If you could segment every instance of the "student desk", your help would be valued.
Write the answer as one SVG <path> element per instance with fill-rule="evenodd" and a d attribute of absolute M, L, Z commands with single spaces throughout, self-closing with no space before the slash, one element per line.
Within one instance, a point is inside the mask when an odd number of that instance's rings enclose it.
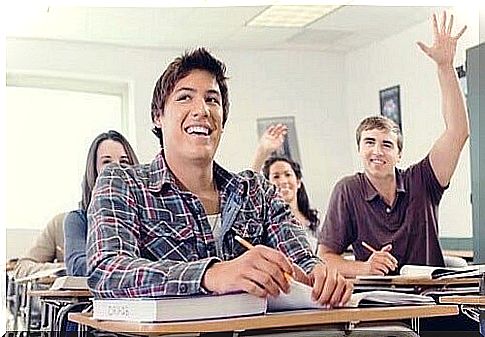
<path fill-rule="evenodd" d="M 102 321 L 93 319 L 91 313 L 70 313 L 68 317 L 70 321 L 77 322 L 80 326 L 79 335 L 82 336 L 88 327 L 103 331 L 135 334 L 149 336 L 157 336 L 169 334 L 184 334 L 198 332 L 234 332 L 233 336 L 245 330 L 254 330 L 298 327 L 335 324 L 349 324 L 350 327 L 359 322 L 388 321 L 404 319 L 413 319 L 413 329 L 419 330 L 419 318 L 456 315 L 460 312 L 456 305 L 428 305 L 423 306 L 380 307 L 376 308 L 347 308 L 327 310 L 308 310 L 292 311 L 253 316 L 221 319 L 162 323 L 142 323 L 132 322 Z"/>
<path fill-rule="evenodd" d="M 24 326 L 28 333 L 30 332 L 32 317 L 32 305 L 31 298 L 28 294 L 36 287 L 49 287 L 53 282 L 55 278 L 51 277 L 44 277 L 37 279 L 27 279 L 23 281 L 18 281 L 14 280 L 15 284 L 15 290 L 16 302 L 14 310 L 14 319 L 13 330 L 17 330 L 19 325 L 19 320 L 23 321 Z"/>
<path fill-rule="evenodd" d="M 465 278 L 443 279 L 415 278 L 395 278 L 370 280 L 362 279 L 352 279 L 355 290 L 392 290 L 425 295 L 432 293 L 436 295 L 442 294 L 445 295 L 469 293 L 474 293 L 478 294 L 480 278 Z"/>
<path fill-rule="evenodd" d="M 42 330 L 46 330 L 52 333 L 61 330 L 62 317 L 63 317 L 62 313 L 67 311 L 77 304 L 82 303 L 87 303 L 93 296 L 89 290 L 31 290 L 27 293 L 31 297 L 39 297 L 42 309 L 41 326 Z"/>
<path fill-rule="evenodd" d="M 459 305 L 461 312 L 468 316 L 472 319 L 479 322 L 480 332 L 483 336 L 485 333 L 485 295 L 480 295 L 478 296 L 444 296 L 439 299 L 440 303 L 455 304 Z M 469 307 L 470 311 L 466 308 Z"/>
<path fill-rule="evenodd" d="M 481 295 L 477 296 L 444 296 L 440 298 L 440 303 L 448 304 L 469 305 L 480 307 L 484 307 L 485 309 L 485 295 Z"/>
<path fill-rule="evenodd" d="M 449 256 L 458 257 L 462 258 L 468 261 L 474 260 L 473 259 L 473 250 L 443 250 L 443 255 Z"/>

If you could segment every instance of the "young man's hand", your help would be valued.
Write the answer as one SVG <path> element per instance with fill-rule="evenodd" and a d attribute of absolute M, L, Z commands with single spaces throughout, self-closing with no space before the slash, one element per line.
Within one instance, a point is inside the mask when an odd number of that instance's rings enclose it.
<path fill-rule="evenodd" d="M 372 253 L 372 254 L 366 262 L 364 262 L 365 270 L 363 270 L 362 274 L 367 275 L 385 275 L 392 271 L 396 270 L 398 266 L 398 261 L 390 252 L 392 249 L 392 245 L 389 244 L 383 247 L 380 251 L 376 251 Z"/>
<path fill-rule="evenodd" d="M 438 66 L 453 66 L 453 61 L 456 51 L 456 45 L 458 40 L 464 33 L 467 27 L 465 25 L 456 36 L 452 36 L 453 19 L 454 19 L 452 14 L 448 23 L 447 20 L 446 12 L 443 12 L 439 27 L 438 24 L 436 14 L 433 14 L 432 20 L 433 36 L 433 46 L 428 46 L 421 42 L 416 42 L 422 51 L 426 53 L 429 57 L 435 61 Z"/>
<path fill-rule="evenodd" d="M 336 269 L 322 263 L 318 263 L 309 275 L 310 281 L 313 288 L 312 295 L 312 299 L 319 303 L 328 307 L 343 306 L 349 301 L 353 290 L 353 284 L 342 276 Z"/>
<path fill-rule="evenodd" d="M 236 291 L 244 291 L 259 297 L 266 297 L 267 295 L 276 296 L 281 292 L 288 292 L 290 286 L 285 274 L 293 275 L 294 271 L 293 267 L 291 263 L 284 254 L 276 250 L 262 245 L 258 245 L 233 260 L 220 262 L 216 263 L 206 270 L 204 275 L 202 285 L 206 290 L 220 294 Z"/>

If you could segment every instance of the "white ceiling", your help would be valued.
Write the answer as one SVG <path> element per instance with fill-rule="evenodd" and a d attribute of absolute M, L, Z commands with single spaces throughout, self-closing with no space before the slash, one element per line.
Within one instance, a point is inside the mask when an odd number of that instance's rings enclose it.
<path fill-rule="evenodd" d="M 40 7 L 35 10 L 6 12 L 7 37 L 49 39 L 103 43 L 135 47 L 156 48 L 188 48 L 196 46 L 223 49 L 283 49 L 346 52 L 385 38 L 428 19 L 431 13 L 441 11 L 445 7 L 434 7 L 360 6 L 355 5 L 343 7 L 303 28 L 275 28 L 249 27 L 245 24 L 257 14 L 264 10 L 267 6 L 235 7 L 176 8 L 112 8 L 90 7 Z"/>

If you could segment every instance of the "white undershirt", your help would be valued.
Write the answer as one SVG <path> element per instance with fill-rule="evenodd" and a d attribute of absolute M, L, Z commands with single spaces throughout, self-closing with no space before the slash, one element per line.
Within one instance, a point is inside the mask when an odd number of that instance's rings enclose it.
<path fill-rule="evenodd" d="M 218 257 L 222 258 L 222 248 L 220 244 L 219 243 L 220 238 L 222 234 L 221 217 L 221 213 L 216 213 L 218 214 L 213 214 L 207 215 L 207 218 L 209 223 L 211 227 L 214 238 Z"/>

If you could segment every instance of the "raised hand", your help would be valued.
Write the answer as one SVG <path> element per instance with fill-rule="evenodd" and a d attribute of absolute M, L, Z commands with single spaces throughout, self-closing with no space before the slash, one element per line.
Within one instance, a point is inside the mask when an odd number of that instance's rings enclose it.
<path fill-rule="evenodd" d="M 259 146 L 265 153 L 269 154 L 279 149 L 282 145 L 284 141 L 288 129 L 286 125 L 282 124 L 275 124 L 277 125 L 272 125 L 268 127 L 260 139 Z"/>
<path fill-rule="evenodd" d="M 422 51 L 428 55 L 432 59 L 436 62 L 438 66 L 443 65 L 453 65 L 453 61 L 455 54 L 457 41 L 464 33 L 467 27 L 465 26 L 460 30 L 458 34 L 454 36 L 452 35 L 453 21 L 453 15 L 450 16 L 449 22 L 447 22 L 447 17 L 446 12 L 443 12 L 438 28 L 438 24 L 436 14 L 433 14 L 432 18 L 433 38 L 433 42 L 432 46 L 428 46 L 421 42 L 416 42 Z"/>

